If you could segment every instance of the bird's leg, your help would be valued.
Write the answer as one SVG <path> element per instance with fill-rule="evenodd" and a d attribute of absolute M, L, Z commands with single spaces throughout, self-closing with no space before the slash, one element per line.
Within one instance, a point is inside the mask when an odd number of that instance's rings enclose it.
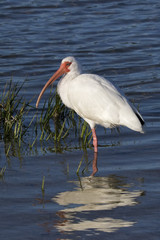
<path fill-rule="evenodd" d="M 92 132 L 93 140 L 94 152 L 96 152 L 97 154 L 98 150 L 98 146 L 97 148 L 98 143 L 95 129 L 93 127 Z"/>
<path fill-rule="evenodd" d="M 97 157 L 98 153 L 96 152 L 94 152 L 94 156 L 92 168 L 93 168 L 93 172 L 92 172 L 91 176 L 94 176 L 97 171 L 98 171 L 97 164 Z"/>

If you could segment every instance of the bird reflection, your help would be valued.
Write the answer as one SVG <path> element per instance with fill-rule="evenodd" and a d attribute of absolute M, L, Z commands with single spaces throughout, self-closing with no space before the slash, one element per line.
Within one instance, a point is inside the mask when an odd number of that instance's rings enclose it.
<path fill-rule="evenodd" d="M 88 177 L 81 178 L 81 184 L 77 181 L 73 182 L 76 186 L 75 191 L 70 191 L 62 192 L 58 194 L 52 200 L 59 204 L 65 208 L 57 213 L 60 219 L 55 225 L 57 229 L 61 232 L 83 231 L 88 230 L 94 230 L 106 232 L 113 232 L 117 230 L 122 227 L 128 227 L 134 225 L 135 222 L 131 221 L 127 221 L 120 219 L 115 219 L 107 216 L 106 211 L 114 209 L 120 207 L 133 206 L 138 203 L 135 199 L 142 194 L 140 191 L 135 191 L 131 192 L 125 189 L 128 185 L 126 186 L 124 182 L 114 175 L 109 177 L 96 177 L 92 178 Z M 91 216 L 94 212 L 94 218 Z M 95 164 L 94 166 L 96 171 Z"/>

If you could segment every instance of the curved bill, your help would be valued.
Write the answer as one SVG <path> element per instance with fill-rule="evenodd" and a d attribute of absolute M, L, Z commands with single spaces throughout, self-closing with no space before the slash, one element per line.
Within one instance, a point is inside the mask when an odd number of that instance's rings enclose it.
<path fill-rule="evenodd" d="M 43 94 L 47 88 L 48 87 L 58 78 L 64 74 L 65 73 L 65 69 L 63 64 L 62 63 L 59 69 L 58 69 L 48 81 L 45 85 L 40 93 L 36 103 L 36 107 L 37 109 L 41 98 Z"/>

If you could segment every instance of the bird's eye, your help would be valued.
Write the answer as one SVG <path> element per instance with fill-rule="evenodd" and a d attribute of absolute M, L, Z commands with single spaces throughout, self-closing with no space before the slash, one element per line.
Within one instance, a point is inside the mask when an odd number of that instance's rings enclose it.
<path fill-rule="evenodd" d="M 67 62 L 66 65 L 66 66 L 70 66 L 71 64 L 71 62 Z"/>

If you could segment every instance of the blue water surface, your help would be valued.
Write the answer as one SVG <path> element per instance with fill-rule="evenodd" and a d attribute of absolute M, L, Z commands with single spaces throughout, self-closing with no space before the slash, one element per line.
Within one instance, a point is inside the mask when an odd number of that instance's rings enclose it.
<path fill-rule="evenodd" d="M 67 56 L 73 55 L 80 61 L 84 72 L 99 74 L 113 82 L 124 91 L 129 99 L 137 106 L 145 120 L 145 134 L 140 134 L 124 128 L 119 132 L 109 130 L 105 132 L 103 128 L 97 126 L 97 134 L 99 139 L 98 172 L 94 178 L 88 178 L 92 171 L 93 149 L 82 150 L 82 149 L 64 151 L 58 154 L 53 151 L 54 146 L 50 143 L 41 146 L 40 142 L 37 143 L 37 149 L 33 151 L 26 149 L 17 153 L 16 146 L 8 160 L 6 153 L 6 144 L 3 138 L 3 134 L 0 134 L 0 168 L 6 167 L 4 177 L 0 178 L 0 233 L 1 239 L 17 240 L 22 239 L 107 239 L 126 240 L 144 239 L 160 240 L 159 224 L 160 214 L 160 178 L 160 150 L 159 146 L 160 138 L 160 38 L 160 4 L 159 0 L 133 1 L 117 0 L 107 1 L 99 0 L 89 1 L 59 0 L 55 1 L 17 0 L 0 1 L 0 87 L 2 92 L 7 81 L 22 83 L 26 80 L 21 92 L 27 101 L 33 98 L 32 102 L 34 106 L 42 87 L 59 66 L 62 59 Z M 68 145 L 78 144 L 71 132 L 66 141 Z M 75 174 L 81 158 L 83 160 L 80 170 L 80 178 Z M 40 112 L 49 92 L 49 88 L 40 103 Z M 45 175 L 45 192 L 41 191 L 42 180 Z"/>

